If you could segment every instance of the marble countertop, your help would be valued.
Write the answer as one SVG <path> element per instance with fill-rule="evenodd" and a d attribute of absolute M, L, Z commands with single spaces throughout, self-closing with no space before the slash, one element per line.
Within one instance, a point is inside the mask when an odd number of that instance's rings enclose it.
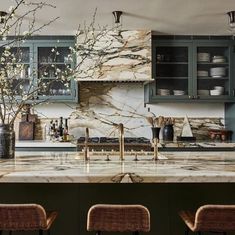
<path fill-rule="evenodd" d="M 235 182 L 235 151 L 225 152 L 179 152 L 167 152 L 161 153 L 160 159 L 156 161 L 152 161 L 152 153 L 141 153 L 138 157 L 138 161 L 134 161 L 135 156 L 126 156 L 125 161 L 120 161 L 118 156 L 104 153 L 91 153 L 90 161 L 84 162 L 83 153 L 65 152 L 16 152 L 16 158 L 9 160 L 0 159 L 0 183 L 67 183 L 126 183 L 130 182 L 139 183 L 180 183 L 189 182 L 194 183 L 203 182 Z M 110 161 L 106 161 L 107 155 L 110 155 Z"/>
<path fill-rule="evenodd" d="M 51 148 L 55 147 L 58 148 L 72 147 L 72 148 L 76 147 L 76 145 L 75 143 L 67 142 L 59 142 L 45 141 L 35 140 L 33 141 L 16 141 L 16 148 L 30 148 L 34 147 L 45 148 Z"/>
<path fill-rule="evenodd" d="M 235 143 L 231 142 L 231 143 L 211 142 L 198 142 L 194 143 L 184 142 L 175 142 L 173 143 L 163 143 L 159 144 L 159 148 L 188 148 L 195 149 L 199 148 L 204 149 L 218 149 L 216 148 L 224 149 L 228 149 L 234 150 L 235 148 Z M 16 141 L 16 148 L 76 148 L 76 143 L 72 142 L 59 142 L 45 141 L 36 140 L 32 141 Z"/>

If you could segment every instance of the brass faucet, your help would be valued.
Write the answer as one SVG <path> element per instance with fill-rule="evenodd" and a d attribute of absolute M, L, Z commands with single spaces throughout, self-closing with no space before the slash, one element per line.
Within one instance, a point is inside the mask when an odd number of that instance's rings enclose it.
<path fill-rule="evenodd" d="M 156 138 L 153 139 L 154 154 L 154 160 L 158 160 L 158 139 Z"/>
<path fill-rule="evenodd" d="M 85 161 L 88 161 L 89 159 L 89 149 L 88 145 L 89 133 L 89 128 L 86 128 L 85 130 L 85 134 L 84 149 L 84 153 Z"/>
<path fill-rule="evenodd" d="M 123 162 L 124 158 L 124 127 L 122 123 L 120 123 L 118 124 L 119 132 L 119 148 L 120 160 L 122 160 Z"/>

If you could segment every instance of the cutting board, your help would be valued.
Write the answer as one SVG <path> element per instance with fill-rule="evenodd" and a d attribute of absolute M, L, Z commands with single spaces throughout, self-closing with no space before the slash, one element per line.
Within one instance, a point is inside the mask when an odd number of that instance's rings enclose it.
<path fill-rule="evenodd" d="M 31 121 L 21 121 L 19 124 L 19 140 L 34 140 L 35 127 L 35 123 Z"/>

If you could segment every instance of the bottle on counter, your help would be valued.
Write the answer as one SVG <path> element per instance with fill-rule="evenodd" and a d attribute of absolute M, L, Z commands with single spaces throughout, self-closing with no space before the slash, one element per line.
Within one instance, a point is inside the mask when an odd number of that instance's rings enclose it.
<path fill-rule="evenodd" d="M 56 139 L 59 137 L 59 129 L 58 120 L 55 120 L 54 131 L 54 135 Z"/>
<path fill-rule="evenodd" d="M 51 142 L 53 139 L 54 141 L 54 132 L 55 124 L 52 119 L 50 122 L 49 131 L 49 133 L 48 133 L 50 137 Z"/>
<path fill-rule="evenodd" d="M 63 133 L 64 129 L 63 124 L 63 117 L 60 117 L 59 127 L 58 130 L 60 141 L 63 139 Z"/>
<path fill-rule="evenodd" d="M 63 139 L 64 141 L 68 141 L 68 134 L 69 136 L 68 129 L 68 120 L 66 117 L 65 122 L 63 133 Z"/>

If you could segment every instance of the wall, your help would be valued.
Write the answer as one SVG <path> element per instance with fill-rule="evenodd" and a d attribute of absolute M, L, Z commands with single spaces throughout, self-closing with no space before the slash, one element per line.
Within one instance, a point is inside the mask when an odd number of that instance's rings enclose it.
<path fill-rule="evenodd" d="M 185 103 L 179 104 L 175 103 L 167 104 L 166 103 L 149 105 L 144 106 L 144 91 L 142 83 L 103 83 L 85 82 L 80 84 L 80 104 L 56 104 L 42 105 L 38 106 L 36 110 L 43 119 L 41 124 L 48 123 L 50 118 L 59 118 L 59 116 L 70 117 L 70 133 L 77 137 L 84 136 L 85 127 L 90 127 L 90 136 L 117 136 L 118 132 L 113 124 L 123 123 L 125 127 L 125 136 L 141 137 L 140 136 L 151 138 L 151 132 L 150 125 L 145 118 L 154 114 L 158 116 L 162 115 L 166 117 L 176 117 L 175 131 L 177 136 L 181 132 L 183 117 L 187 115 L 191 124 L 194 135 L 201 139 L 206 139 L 208 134 L 208 128 L 218 128 L 223 125 L 224 113 L 224 108 L 223 104 L 189 104 Z M 38 135 L 41 133 L 39 130 Z M 150 113 L 148 110 L 150 107 Z"/>

